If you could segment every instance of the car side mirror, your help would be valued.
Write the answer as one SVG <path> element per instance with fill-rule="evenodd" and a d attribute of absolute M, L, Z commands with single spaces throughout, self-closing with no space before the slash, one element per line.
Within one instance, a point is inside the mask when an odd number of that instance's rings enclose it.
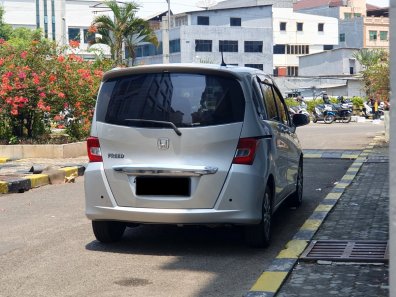
<path fill-rule="evenodd" d="M 303 126 L 309 124 L 310 122 L 310 117 L 305 114 L 294 114 L 292 118 L 292 121 L 295 127 Z"/>

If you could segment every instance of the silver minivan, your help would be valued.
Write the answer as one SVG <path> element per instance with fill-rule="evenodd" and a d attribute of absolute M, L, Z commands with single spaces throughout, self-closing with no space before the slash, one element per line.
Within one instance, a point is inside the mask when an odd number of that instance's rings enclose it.
<path fill-rule="evenodd" d="M 86 215 L 92 222 L 93 232 L 100 242 L 112 242 L 120 239 L 126 227 L 135 227 L 142 224 L 244 225 L 247 243 L 252 246 L 263 247 L 269 245 L 271 234 L 271 216 L 285 200 L 297 207 L 302 203 L 303 178 L 303 155 L 296 134 L 296 127 L 307 124 L 309 120 L 305 115 L 297 114 L 291 118 L 282 96 L 271 77 L 256 69 L 242 67 L 195 64 L 162 64 L 111 70 L 104 75 L 98 96 L 90 136 L 87 141 L 89 162 L 85 172 Z"/>

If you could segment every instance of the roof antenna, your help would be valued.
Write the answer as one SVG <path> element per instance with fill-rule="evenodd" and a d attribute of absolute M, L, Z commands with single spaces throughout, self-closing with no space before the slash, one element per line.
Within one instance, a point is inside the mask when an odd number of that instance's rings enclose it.
<path fill-rule="evenodd" d="M 222 59 L 221 66 L 227 66 L 227 65 L 224 61 L 223 51 L 221 51 L 221 55 Z"/>

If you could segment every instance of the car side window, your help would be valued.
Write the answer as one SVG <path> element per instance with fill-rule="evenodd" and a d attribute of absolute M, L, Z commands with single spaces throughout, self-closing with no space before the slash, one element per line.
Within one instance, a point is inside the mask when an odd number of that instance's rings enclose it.
<path fill-rule="evenodd" d="M 263 95 L 263 101 L 266 108 L 267 118 L 269 120 L 273 120 L 278 121 L 279 119 L 274 96 L 271 86 L 267 84 L 263 83 L 261 83 L 261 88 Z"/>
<path fill-rule="evenodd" d="M 272 87 L 274 96 L 276 103 L 278 109 L 279 119 L 284 125 L 289 125 L 289 121 L 288 114 L 286 106 L 283 101 L 279 93 L 275 87 L 273 85 Z"/>

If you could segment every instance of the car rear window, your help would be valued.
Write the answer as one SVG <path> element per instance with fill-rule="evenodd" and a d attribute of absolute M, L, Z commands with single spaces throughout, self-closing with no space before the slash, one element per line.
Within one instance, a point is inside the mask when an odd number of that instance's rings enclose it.
<path fill-rule="evenodd" d="M 184 73 L 173 73 L 166 72 L 158 73 L 141 74 L 115 78 L 104 83 L 99 96 L 97 110 L 97 121 L 118 125 L 148 127 L 155 127 L 162 122 L 170 122 L 179 127 L 189 127 L 219 125 L 243 121 L 245 101 L 240 84 L 236 79 L 212 75 Z"/>

